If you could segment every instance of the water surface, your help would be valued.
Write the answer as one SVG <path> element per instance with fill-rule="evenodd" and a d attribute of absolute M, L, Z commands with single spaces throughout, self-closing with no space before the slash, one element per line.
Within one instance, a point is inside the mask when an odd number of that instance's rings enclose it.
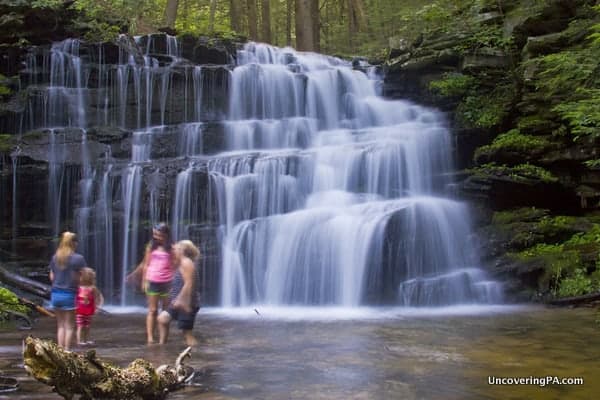
<path fill-rule="evenodd" d="M 190 362 L 197 372 L 193 385 L 170 395 L 169 399 L 519 399 L 592 399 L 600 392 L 600 372 L 598 368 L 600 353 L 600 334 L 593 309 L 558 309 L 524 306 L 520 307 L 459 307 L 436 309 L 321 309 L 317 308 L 277 309 L 203 309 L 198 317 L 195 331 L 200 343 Z M 99 356 L 123 366 L 138 357 L 145 357 L 156 365 L 171 362 L 184 347 L 176 330 L 167 346 L 145 347 L 144 318 L 143 313 L 115 314 L 98 317 L 93 328 Z M 18 377 L 21 383 L 21 391 L 0 397 L 4 399 L 61 399 L 48 388 L 27 376 L 21 365 L 21 338 L 28 333 L 43 337 L 52 337 L 54 327 L 52 319 L 41 319 L 32 331 L 3 330 L 0 336 L 0 370 L 9 375 Z M 584 386 L 501 386 L 488 384 L 488 376 L 503 377 L 584 377 Z"/>

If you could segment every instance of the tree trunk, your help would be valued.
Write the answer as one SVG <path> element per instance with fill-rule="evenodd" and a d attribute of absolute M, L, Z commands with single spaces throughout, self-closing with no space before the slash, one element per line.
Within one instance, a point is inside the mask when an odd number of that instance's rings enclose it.
<path fill-rule="evenodd" d="M 318 52 L 320 51 L 320 17 L 319 0 L 311 0 L 310 9 L 310 16 L 312 28 L 312 37 L 313 43 L 312 47 L 313 51 Z"/>
<path fill-rule="evenodd" d="M 292 21 L 293 5 L 293 1 L 295 0 L 287 0 L 286 3 L 286 42 L 287 46 L 292 46 Z"/>
<path fill-rule="evenodd" d="M 209 19 L 209 23 L 208 30 L 210 34 L 214 34 L 214 25 L 216 9 L 216 5 L 217 0 L 210 0 Z"/>
<path fill-rule="evenodd" d="M 254 41 L 258 40 L 258 26 L 257 13 L 256 0 L 247 0 L 247 9 L 248 23 L 249 35 L 250 39 Z"/>
<path fill-rule="evenodd" d="M 347 0 L 348 16 L 348 22 L 349 44 L 351 50 L 354 46 L 354 38 L 356 33 L 364 30 L 366 25 L 365 18 L 364 5 L 362 0 Z"/>
<path fill-rule="evenodd" d="M 270 0 L 262 0 L 261 4 L 262 16 L 262 41 L 266 43 L 271 43 L 272 40 L 271 35 L 271 23 Z"/>
<path fill-rule="evenodd" d="M 54 388 L 57 393 L 65 399 L 72 399 L 76 395 L 80 395 L 82 400 L 101 398 L 106 399 L 159 400 L 166 398 L 168 392 L 177 390 L 193 371 L 183 365 L 183 359 L 189 356 L 191 348 L 189 347 L 177 357 L 174 367 L 164 365 L 155 369 L 152 364 L 143 359 L 136 359 L 126 368 L 120 368 L 96 358 L 94 349 L 82 354 L 66 351 L 51 341 L 29 337 L 25 339 L 23 355 L 25 368 L 35 379 Z"/>
<path fill-rule="evenodd" d="M 182 3 L 183 11 L 182 9 L 183 15 L 183 29 L 186 33 L 189 29 L 189 17 L 188 19 L 189 13 L 189 1 L 191 0 L 183 0 L 183 5 Z"/>
<path fill-rule="evenodd" d="M 319 13 L 317 0 L 296 0 L 295 16 L 296 36 L 296 46 L 299 51 L 318 51 L 318 34 L 319 24 L 318 17 Z"/>
<path fill-rule="evenodd" d="M 230 0 L 230 25 L 232 30 L 239 34 L 242 30 L 241 15 L 242 15 L 240 5 L 240 0 Z"/>
<path fill-rule="evenodd" d="M 167 0 L 165 11 L 165 25 L 170 28 L 174 29 L 177 16 L 177 11 L 179 0 Z"/>

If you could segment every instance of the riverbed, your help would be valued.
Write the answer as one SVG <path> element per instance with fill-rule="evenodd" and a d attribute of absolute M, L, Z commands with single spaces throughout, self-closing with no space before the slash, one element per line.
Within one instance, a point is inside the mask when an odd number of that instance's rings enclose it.
<path fill-rule="evenodd" d="M 198 315 L 194 331 L 200 342 L 189 363 L 197 371 L 191 385 L 170 395 L 169 399 L 496 399 L 592 399 L 600 392 L 600 324 L 596 322 L 600 315 L 593 308 L 562 309 L 533 306 L 503 306 L 499 307 L 458 307 L 433 309 L 379 308 L 338 309 L 334 308 L 285 308 L 203 309 Z M 92 334 L 99 357 L 123 366 L 140 356 L 156 365 L 171 364 L 184 346 L 178 331 L 174 329 L 168 345 L 145 346 L 144 310 L 115 310 L 112 314 L 97 316 L 92 328 Z M 26 331 L 2 328 L 0 338 L 0 372 L 19 379 L 21 389 L 13 393 L 0 395 L 0 399 L 61 399 L 51 389 L 28 376 L 22 367 L 21 340 L 28 334 L 44 338 L 54 338 L 54 320 L 40 317 L 32 330 Z M 583 385 L 544 384 L 540 377 L 583 378 Z M 492 378 L 526 378 L 535 384 L 502 385 L 489 383 Z"/>

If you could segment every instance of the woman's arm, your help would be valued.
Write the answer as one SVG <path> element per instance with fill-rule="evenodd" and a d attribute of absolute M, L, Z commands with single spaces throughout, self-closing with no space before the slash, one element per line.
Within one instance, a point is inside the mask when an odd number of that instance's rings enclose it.
<path fill-rule="evenodd" d="M 192 309 L 191 304 L 191 300 L 194 287 L 194 269 L 195 267 L 191 259 L 183 257 L 181 261 L 180 269 L 184 282 L 182 289 L 173 302 L 173 307 L 182 309 L 186 312 L 190 312 Z"/>

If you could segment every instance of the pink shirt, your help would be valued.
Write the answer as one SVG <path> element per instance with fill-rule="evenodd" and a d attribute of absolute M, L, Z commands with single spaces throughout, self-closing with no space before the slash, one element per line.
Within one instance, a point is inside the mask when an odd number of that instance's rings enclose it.
<path fill-rule="evenodd" d="M 153 250 L 150 254 L 150 260 L 146 272 L 146 280 L 152 282 L 160 283 L 169 282 L 173 279 L 174 271 L 171 264 L 171 255 L 167 252 L 159 250 Z"/>

